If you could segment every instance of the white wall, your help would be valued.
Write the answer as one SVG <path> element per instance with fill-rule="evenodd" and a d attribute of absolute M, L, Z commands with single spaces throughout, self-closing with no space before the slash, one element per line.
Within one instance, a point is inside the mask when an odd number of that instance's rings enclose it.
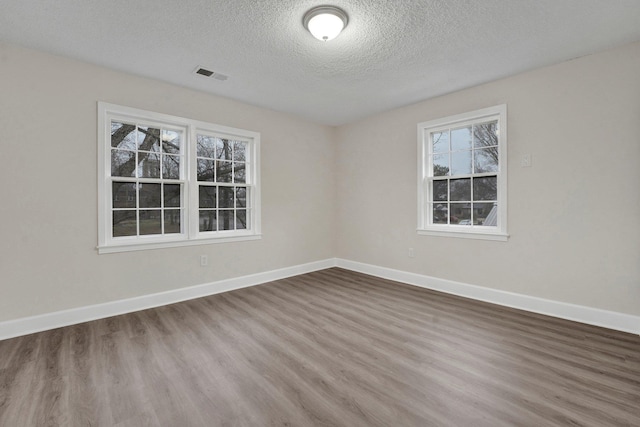
<path fill-rule="evenodd" d="M 338 217 L 337 256 L 345 259 L 543 298 L 636 315 L 640 311 L 640 42 L 625 47 L 569 61 L 384 113 L 339 128 L 337 138 Z M 417 123 L 503 103 L 508 104 L 508 217 L 510 238 L 507 243 L 417 235 L 416 179 Z M 532 168 L 520 168 L 520 157 L 525 154 L 532 154 Z M 415 248 L 416 258 L 408 258 L 409 247 Z"/>
<path fill-rule="evenodd" d="M 0 321 L 133 297 L 326 259 L 334 256 L 333 225 L 334 187 L 333 160 L 335 130 L 290 116 L 225 99 L 55 56 L 0 43 Z M 263 240 L 101 255 L 97 255 L 97 141 L 97 101 L 104 101 L 261 132 Z M 209 267 L 199 267 L 199 254 L 209 254 Z"/>
<path fill-rule="evenodd" d="M 388 112 L 335 129 L 276 112 L 67 59 L 0 43 L 0 308 L 0 321 L 123 299 L 335 257 L 502 290 L 630 314 L 640 315 L 640 43 L 563 63 Z M 256 241 L 101 255 L 97 254 L 96 104 L 99 100 L 261 132 L 263 240 Z M 416 235 L 416 123 L 501 103 L 508 104 L 509 148 L 509 241 L 505 243 Z M 521 168 L 518 162 L 524 153 L 532 154 L 533 168 Z M 199 267 L 199 254 L 209 254 L 211 266 Z M 408 258 L 408 247 L 415 248 L 416 258 Z"/>

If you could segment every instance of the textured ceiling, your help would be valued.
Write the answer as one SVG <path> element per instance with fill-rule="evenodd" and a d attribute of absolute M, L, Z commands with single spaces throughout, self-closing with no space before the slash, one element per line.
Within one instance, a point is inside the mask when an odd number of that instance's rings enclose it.
<path fill-rule="evenodd" d="M 309 9 L 327 1 L 319 0 L 0 0 L 0 40 L 6 41 L 177 84 L 257 105 L 295 114 L 321 123 L 337 125 L 353 121 L 365 116 L 524 71 L 640 40 L 640 0 L 335 0 L 327 2 L 342 8 L 349 14 L 349 25 L 337 39 L 324 43 L 316 40 L 302 27 L 302 15 Z M 208 79 L 192 73 L 199 64 L 230 77 L 227 81 Z"/>

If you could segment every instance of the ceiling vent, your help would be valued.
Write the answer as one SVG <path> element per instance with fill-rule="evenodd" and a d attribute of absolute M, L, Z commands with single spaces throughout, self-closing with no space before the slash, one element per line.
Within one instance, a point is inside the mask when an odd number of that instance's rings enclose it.
<path fill-rule="evenodd" d="M 194 73 L 202 76 L 212 78 L 220 81 L 224 81 L 228 79 L 228 76 L 227 76 L 223 74 L 212 71 L 203 67 L 197 67 L 194 71 Z"/>

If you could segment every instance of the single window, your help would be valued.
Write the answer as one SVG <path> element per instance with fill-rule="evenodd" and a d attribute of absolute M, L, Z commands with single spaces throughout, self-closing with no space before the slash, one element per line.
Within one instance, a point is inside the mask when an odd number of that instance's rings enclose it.
<path fill-rule="evenodd" d="M 418 234 L 507 240 L 506 207 L 506 104 L 422 123 L 418 125 L 419 176 L 418 189 Z"/>
<path fill-rule="evenodd" d="M 215 134 L 198 133 L 196 137 L 197 143 L 197 171 L 199 218 L 199 232 L 210 232 L 240 230 L 246 230 L 252 215 L 251 196 L 251 187 L 247 185 L 247 154 L 249 147 L 249 141 L 216 136 Z"/>
<path fill-rule="evenodd" d="M 258 153 L 260 137 L 258 133 L 162 114 L 99 102 L 99 253 L 260 238 Z"/>

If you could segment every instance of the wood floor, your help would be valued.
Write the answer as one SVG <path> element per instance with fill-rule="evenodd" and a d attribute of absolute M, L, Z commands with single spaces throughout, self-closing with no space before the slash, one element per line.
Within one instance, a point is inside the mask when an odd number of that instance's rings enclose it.
<path fill-rule="evenodd" d="M 37 426 L 537 426 L 640 426 L 640 337 L 477 302 L 334 268 L 233 292 L 17 338 L 0 342 L 0 426 Z"/>

